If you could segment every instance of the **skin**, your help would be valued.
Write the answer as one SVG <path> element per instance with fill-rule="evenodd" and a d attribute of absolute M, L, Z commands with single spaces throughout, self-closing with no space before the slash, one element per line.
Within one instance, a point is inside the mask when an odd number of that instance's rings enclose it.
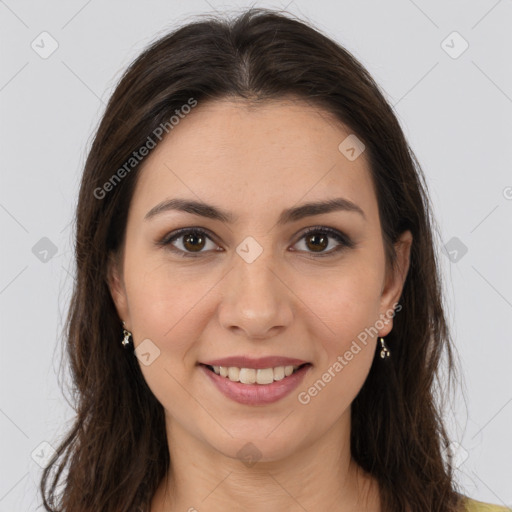
<path fill-rule="evenodd" d="M 348 512 L 379 511 L 377 483 L 353 462 L 350 453 L 350 405 L 365 382 L 377 347 L 377 338 L 372 336 L 351 361 L 306 406 L 297 400 L 298 393 L 308 389 L 348 349 L 360 333 L 391 311 L 398 302 L 409 266 L 411 234 L 405 231 L 396 245 L 398 267 L 393 270 L 386 265 L 377 201 L 365 153 L 351 162 L 337 148 L 350 132 L 329 114 L 298 100 L 288 99 L 251 106 L 243 100 L 226 99 L 197 105 L 146 158 L 130 207 L 123 251 L 110 261 L 109 284 L 119 315 L 133 335 L 135 347 L 148 338 L 161 353 L 149 366 L 138 363 L 150 388 L 164 408 L 172 471 L 161 483 L 151 505 L 151 512 L 207 510 L 211 512 L 234 510 L 273 512 L 327 510 Z M 313 364 L 299 388 L 278 402 L 263 406 L 242 405 L 223 396 L 197 366 L 198 362 L 233 355 L 298 357 Z M 145 221 L 144 215 L 163 200 L 177 197 L 200 200 L 232 212 L 239 217 L 233 224 L 178 211 L 167 211 Z M 282 210 L 307 202 L 327 199 L 341 196 L 357 204 L 365 212 L 337 211 L 308 217 L 280 227 L 275 224 Z M 322 258 L 302 231 L 316 225 L 334 228 L 349 236 L 355 246 Z M 186 235 L 172 242 L 177 249 L 200 252 L 199 257 L 182 257 L 155 243 L 179 228 L 201 227 L 211 232 L 212 238 L 186 245 Z M 239 256 L 235 249 L 249 235 L 264 249 L 261 255 L 250 264 Z M 249 468 L 236 454 L 249 441 L 258 449 L 261 459 Z M 392 330 L 392 318 L 377 333 L 383 338 Z M 340 244 L 330 237 L 324 253 Z"/>

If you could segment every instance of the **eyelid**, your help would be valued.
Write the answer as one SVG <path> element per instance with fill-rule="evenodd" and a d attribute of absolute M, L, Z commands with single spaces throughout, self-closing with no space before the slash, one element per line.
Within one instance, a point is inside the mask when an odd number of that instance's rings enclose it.
<path fill-rule="evenodd" d="M 303 231 L 297 241 L 301 240 L 302 238 L 310 233 L 322 232 L 335 239 L 340 243 L 350 248 L 354 247 L 355 245 L 354 241 L 347 235 L 341 231 L 337 229 L 331 228 L 327 226 L 322 226 L 318 225 L 307 228 Z"/>
<path fill-rule="evenodd" d="M 190 257 L 198 257 L 211 251 L 203 251 L 196 253 L 184 251 L 173 246 L 172 243 L 186 234 L 191 233 L 195 233 L 203 235 L 218 245 L 216 241 L 216 237 L 206 228 L 190 226 L 192 227 L 181 228 L 165 235 L 163 238 L 156 242 L 157 246 L 163 247 L 168 249 L 179 256 Z"/>
<path fill-rule="evenodd" d="M 294 251 L 297 252 L 304 252 L 312 258 L 333 256 L 345 248 L 352 248 L 356 245 L 350 237 L 337 229 L 326 226 L 316 225 L 304 229 L 300 233 L 297 239 L 293 244 L 294 246 L 306 236 L 311 233 L 324 233 L 330 238 L 335 239 L 338 243 L 337 247 L 329 251 L 316 253 L 307 251 Z M 192 227 L 181 228 L 165 235 L 162 239 L 156 242 L 156 245 L 165 247 L 178 255 L 186 257 L 198 257 L 205 254 L 211 253 L 211 251 L 200 251 L 196 253 L 184 251 L 173 246 L 171 243 L 188 233 L 194 233 L 203 235 L 218 245 L 216 241 L 216 236 L 206 228 L 190 226 Z"/>

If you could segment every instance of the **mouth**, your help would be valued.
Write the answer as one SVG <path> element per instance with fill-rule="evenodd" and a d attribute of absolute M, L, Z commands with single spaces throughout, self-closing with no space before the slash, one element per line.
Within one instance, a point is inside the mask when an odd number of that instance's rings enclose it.
<path fill-rule="evenodd" d="M 218 366 L 201 363 L 199 364 L 211 372 L 229 381 L 249 385 L 269 385 L 275 382 L 284 380 L 308 366 L 312 366 L 311 362 L 298 365 L 291 365 L 262 368 L 248 368 L 232 366 Z"/>
<path fill-rule="evenodd" d="M 197 364 L 201 371 L 220 393 L 229 399 L 244 405 L 253 406 L 265 406 L 280 401 L 293 392 L 305 378 L 313 364 L 302 360 L 279 357 L 273 357 L 249 360 L 243 357 L 234 357 Z M 222 361 L 226 366 L 217 365 Z M 240 364 L 241 367 L 227 365 Z M 272 364 L 281 366 L 268 366 Z"/>

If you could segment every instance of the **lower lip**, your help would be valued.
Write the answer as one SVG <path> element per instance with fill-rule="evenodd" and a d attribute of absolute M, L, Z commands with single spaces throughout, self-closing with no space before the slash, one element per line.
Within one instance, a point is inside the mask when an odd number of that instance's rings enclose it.
<path fill-rule="evenodd" d="M 229 378 L 220 376 L 201 364 L 200 366 L 202 370 L 225 396 L 239 403 L 249 405 L 263 405 L 272 403 L 281 399 L 292 392 L 301 382 L 310 368 L 310 364 L 304 366 L 289 376 L 269 384 L 245 384 L 238 382 L 233 382 Z"/>

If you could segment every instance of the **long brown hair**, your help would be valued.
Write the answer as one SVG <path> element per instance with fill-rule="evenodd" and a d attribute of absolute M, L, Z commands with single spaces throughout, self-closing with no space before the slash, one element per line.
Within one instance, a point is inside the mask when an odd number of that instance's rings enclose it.
<path fill-rule="evenodd" d="M 456 490 L 451 466 L 443 455 L 449 444 L 441 413 L 444 384 L 454 378 L 455 360 L 443 308 L 442 291 L 434 238 L 435 228 L 423 173 L 388 102 L 366 70 L 348 51 L 304 22 L 287 15 L 264 9 L 249 9 L 233 19 L 210 16 L 192 22 L 155 41 L 126 70 L 110 100 L 98 128 L 85 165 L 76 213 L 76 278 L 66 326 L 66 347 L 73 384 L 76 419 L 41 478 L 41 491 L 46 510 L 72 512 L 122 512 L 147 510 L 158 485 L 171 467 L 167 444 L 163 408 L 147 386 L 135 357 L 121 348 L 121 324 L 107 285 L 108 258 L 122 248 L 128 212 L 140 165 L 125 166 L 135 151 L 142 147 L 191 98 L 199 103 L 229 97 L 258 101 L 294 96 L 333 114 L 364 142 L 375 186 L 388 265 L 395 264 L 393 243 L 405 229 L 413 234 L 410 265 L 393 328 L 386 340 L 393 357 L 385 363 L 375 359 L 367 379 L 352 405 L 351 453 L 356 462 L 379 482 L 383 512 L 453 512 L 460 509 L 460 495 Z M 113 180 L 114 173 L 124 166 L 122 179 Z M 447 371 L 439 378 L 444 353 Z M 64 485 L 59 493 L 56 488 L 61 478 Z"/>

